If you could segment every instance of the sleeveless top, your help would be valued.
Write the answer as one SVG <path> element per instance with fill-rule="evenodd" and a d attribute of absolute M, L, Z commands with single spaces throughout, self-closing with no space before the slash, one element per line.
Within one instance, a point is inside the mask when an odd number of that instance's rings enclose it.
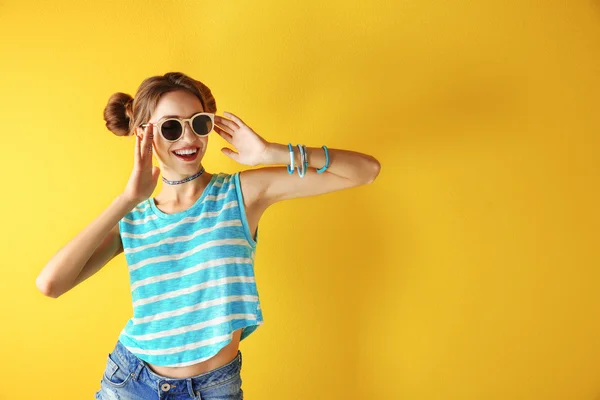
<path fill-rule="evenodd" d="M 133 308 L 133 314 L 120 333 L 119 340 L 132 353 L 146 362 L 161 366 L 182 367 L 204 361 L 215 355 L 232 340 L 232 331 L 242 328 L 241 341 L 251 334 L 263 321 L 254 273 L 255 253 L 258 237 L 252 237 L 246 216 L 238 171 L 232 175 L 220 172 L 213 175 L 209 183 L 194 205 L 183 211 L 168 215 L 157 208 L 153 198 L 141 202 L 119 221 L 120 234 L 128 267 Z"/>

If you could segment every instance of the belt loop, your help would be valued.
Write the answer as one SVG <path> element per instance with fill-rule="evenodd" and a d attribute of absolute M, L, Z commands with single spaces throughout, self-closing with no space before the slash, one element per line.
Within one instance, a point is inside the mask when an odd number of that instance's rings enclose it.
<path fill-rule="evenodd" d="M 190 395 L 193 399 L 200 400 L 201 400 L 201 398 L 199 390 L 196 392 L 194 392 L 193 380 L 190 378 L 186 378 L 186 380 L 188 391 Z"/>
<path fill-rule="evenodd" d="M 144 367 L 144 366 L 143 362 L 140 361 L 132 373 L 131 373 L 133 378 L 136 380 L 138 379 L 139 375 Z"/>

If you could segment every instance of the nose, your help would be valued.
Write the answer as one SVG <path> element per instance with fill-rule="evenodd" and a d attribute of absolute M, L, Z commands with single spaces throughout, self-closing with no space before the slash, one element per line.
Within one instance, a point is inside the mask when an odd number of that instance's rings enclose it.
<path fill-rule="evenodd" d="M 185 136 L 189 136 L 188 138 L 189 142 L 193 142 L 195 141 L 197 137 L 195 133 L 193 131 L 191 125 L 191 121 L 187 121 L 187 122 L 183 124 L 183 130 L 182 139 L 186 139 Z"/>

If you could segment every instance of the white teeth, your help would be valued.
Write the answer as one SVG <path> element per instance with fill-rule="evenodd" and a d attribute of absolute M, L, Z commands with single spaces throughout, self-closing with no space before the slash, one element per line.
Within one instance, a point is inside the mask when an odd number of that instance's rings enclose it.
<path fill-rule="evenodd" d="M 197 149 L 193 149 L 195 150 L 190 150 L 176 151 L 175 154 L 182 155 L 188 155 L 195 154 L 197 151 Z"/>

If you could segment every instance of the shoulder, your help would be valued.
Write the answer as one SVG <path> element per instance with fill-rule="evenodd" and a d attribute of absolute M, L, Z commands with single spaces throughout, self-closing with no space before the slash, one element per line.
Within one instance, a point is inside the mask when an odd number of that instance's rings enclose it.
<path fill-rule="evenodd" d="M 250 169 L 246 170 L 238 171 L 231 174 L 231 180 L 241 192 L 243 196 L 244 202 L 248 205 L 254 204 L 260 201 L 262 192 L 261 188 L 262 186 L 260 181 L 261 175 L 257 169 Z"/>

